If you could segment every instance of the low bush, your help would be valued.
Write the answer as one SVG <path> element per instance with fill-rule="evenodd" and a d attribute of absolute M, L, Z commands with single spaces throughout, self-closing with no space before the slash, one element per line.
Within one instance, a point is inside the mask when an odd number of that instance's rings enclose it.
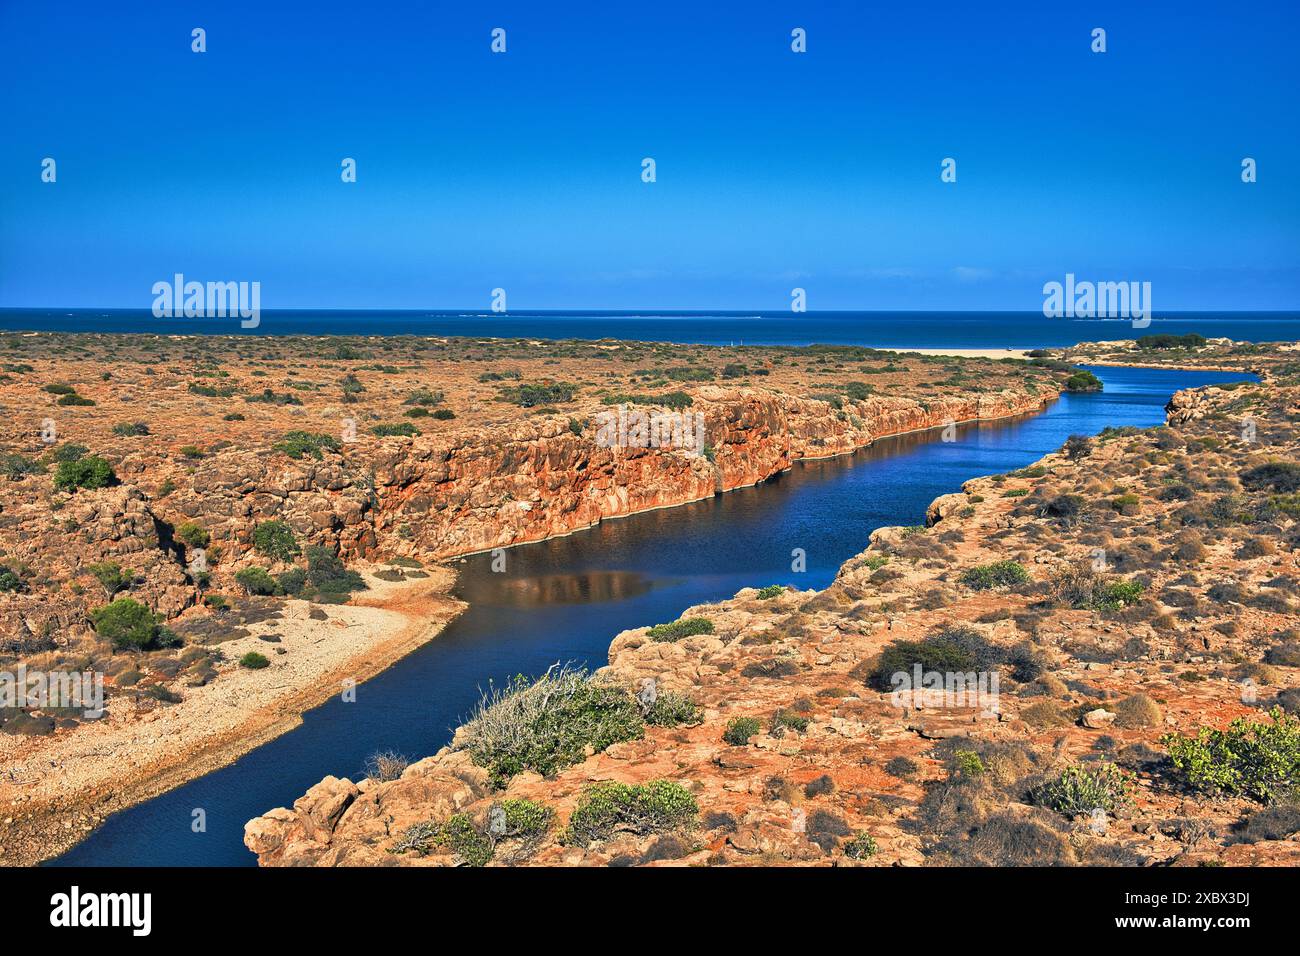
<path fill-rule="evenodd" d="M 129 587 L 134 580 L 135 572 L 129 569 L 124 569 L 118 564 L 114 562 L 103 562 L 89 565 L 85 568 L 99 583 L 104 589 L 110 600 L 119 592 Z"/>
<path fill-rule="evenodd" d="M 614 782 L 598 784 L 585 791 L 570 817 L 568 836 L 573 843 L 584 846 L 594 841 L 606 839 L 617 833 L 630 833 L 641 835 L 691 828 L 697 821 L 698 804 L 689 790 L 679 784 L 664 780 L 655 780 L 642 785 L 630 785 Z"/>
<path fill-rule="evenodd" d="M 1115 726 L 1126 729 L 1147 728 L 1162 725 L 1164 718 L 1163 711 L 1157 702 L 1146 694 L 1137 693 L 1119 701 L 1113 708 L 1116 715 Z"/>
<path fill-rule="evenodd" d="M 205 548 L 210 544 L 211 538 L 210 533 L 195 521 L 186 521 L 176 527 L 174 533 L 174 537 L 189 547 L 196 548 Z"/>
<path fill-rule="evenodd" d="M 750 738 L 761 732 L 761 723 L 758 718 L 750 716 L 734 717 L 728 723 L 722 735 L 723 741 L 733 746 L 742 746 L 747 745 Z"/>
<path fill-rule="evenodd" d="M 1266 803 L 1293 794 L 1300 779 L 1300 719 L 1275 707 L 1269 711 L 1269 722 L 1256 722 L 1243 717 L 1233 721 L 1226 730 L 1203 728 L 1194 738 L 1171 733 L 1162 739 L 1176 774 L 1193 790 L 1244 796 Z"/>
<path fill-rule="evenodd" d="M 972 567 L 963 571 L 959 578 L 960 583 L 975 590 L 985 590 L 997 587 L 1010 587 L 1030 581 L 1029 575 L 1023 565 L 1013 560 L 1002 560 L 994 563 Z"/>
<path fill-rule="evenodd" d="M 151 650 L 175 646 L 180 642 L 178 637 L 168 629 L 162 626 L 161 618 L 146 606 L 130 598 L 119 598 L 91 612 L 90 616 L 93 627 L 99 636 L 111 642 L 115 650 Z"/>
<path fill-rule="evenodd" d="M 358 572 L 347 569 L 342 561 L 329 548 L 322 546 L 312 546 L 307 549 L 306 554 L 307 564 L 306 581 L 317 593 L 329 595 L 340 595 L 359 590 L 365 590 L 367 586 Z"/>
<path fill-rule="evenodd" d="M 1056 778 L 1035 789 L 1034 799 L 1041 805 L 1068 816 L 1092 813 L 1097 810 L 1112 812 L 1128 803 L 1131 781 L 1129 775 L 1114 764 L 1106 763 L 1092 767 L 1077 765 L 1067 768 Z"/>
<path fill-rule="evenodd" d="M 656 642 L 673 642 L 687 637 L 714 633 L 714 624 L 710 619 L 701 617 L 683 619 L 669 623 L 656 625 L 647 630 L 647 637 Z"/>
<path fill-rule="evenodd" d="M 388 782 L 399 779 L 409 764 L 408 759 L 403 755 L 391 750 L 376 752 L 367 759 L 365 768 L 366 778 L 374 782 Z"/>
<path fill-rule="evenodd" d="M 272 520 L 259 523 L 252 529 L 251 538 L 255 550 L 274 561 L 289 562 L 300 553 L 300 548 L 293 532 L 287 524 L 278 520 Z"/>
<path fill-rule="evenodd" d="M 527 408 L 571 402 L 576 391 L 576 386 L 564 383 L 553 383 L 551 384 L 522 384 L 518 386 L 505 387 L 500 390 L 500 399 Z"/>
<path fill-rule="evenodd" d="M 240 587 L 249 595 L 266 596 L 273 596 L 281 593 L 281 587 L 265 568 L 250 566 L 236 573 L 235 578 Z"/>
<path fill-rule="evenodd" d="M 858 860 L 866 859 L 876 855 L 878 851 L 878 845 L 872 836 L 864 831 L 859 831 L 853 839 L 845 843 L 843 847 L 845 855 L 851 859 Z"/>
<path fill-rule="evenodd" d="M 463 726 L 464 744 L 477 765 L 486 768 L 497 786 L 502 786 L 514 775 L 527 769 L 547 776 L 585 759 L 587 748 L 598 753 L 615 743 L 643 737 L 645 721 L 633 696 L 620 688 L 591 681 L 585 671 L 555 667 L 534 681 L 519 675 L 502 688 L 493 688 L 483 696 L 470 720 Z"/>
<path fill-rule="evenodd" d="M 409 421 L 399 423 L 383 423 L 373 426 L 371 430 L 374 435 L 380 437 L 411 437 L 421 434 Z"/>
<path fill-rule="evenodd" d="M 807 730 L 809 723 L 809 719 L 787 709 L 778 709 L 770 721 L 770 732 L 772 736 L 777 737 L 783 736 L 786 731 L 793 731 L 800 734 Z"/>
<path fill-rule="evenodd" d="M 265 656 L 257 652 L 248 652 L 241 657 L 238 662 L 241 667 L 254 670 L 263 669 L 269 666 L 270 662 Z"/>
<path fill-rule="evenodd" d="M 116 476 L 110 464 L 103 458 L 92 455 L 78 458 L 74 461 L 63 461 L 59 462 L 54 479 L 54 486 L 56 490 L 72 492 L 78 489 L 97 489 L 107 487 L 116 482 Z"/>
<path fill-rule="evenodd" d="M 323 457 L 323 450 L 338 451 L 339 441 L 330 435 L 296 430 L 285 434 L 280 441 L 273 445 L 271 449 L 285 454 L 292 459 L 299 460 L 306 455 L 320 461 Z"/>
<path fill-rule="evenodd" d="M 699 724 L 703 718 L 701 708 L 686 696 L 675 692 L 658 693 L 654 703 L 645 714 L 646 723 L 653 726 L 668 727 Z"/>
<path fill-rule="evenodd" d="M 911 676 L 917 664 L 923 672 L 958 673 L 989 671 L 1006 661 L 1006 654 L 1003 649 L 991 643 L 975 630 L 957 625 L 932 634 L 919 641 L 899 640 L 893 642 L 882 651 L 872 669 L 871 683 L 880 690 L 889 690 L 893 688 L 892 676 L 901 673 Z"/>
<path fill-rule="evenodd" d="M 758 589 L 757 598 L 761 600 L 770 600 L 782 594 L 787 589 L 782 585 L 775 584 Z"/>
<path fill-rule="evenodd" d="M 1244 488 L 1255 491 L 1269 491 L 1280 494 L 1287 494 L 1300 491 L 1300 463 L 1278 461 L 1260 465 L 1242 472 L 1239 477 Z"/>
<path fill-rule="evenodd" d="M 7 453 L 0 456 L 0 473 L 10 480 L 15 481 L 21 480 L 27 476 L 44 470 L 43 466 L 35 460 L 17 453 Z"/>

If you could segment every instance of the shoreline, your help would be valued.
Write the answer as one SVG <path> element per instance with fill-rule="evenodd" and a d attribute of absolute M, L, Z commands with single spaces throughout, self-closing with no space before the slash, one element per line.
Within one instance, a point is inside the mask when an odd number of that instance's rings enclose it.
<path fill-rule="evenodd" d="M 0 860 L 0 867 L 33 866 L 63 855 L 92 834 L 110 816 L 172 790 L 216 770 L 229 766 L 250 752 L 302 724 L 304 714 L 328 701 L 338 690 L 341 680 L 353 679 L 358 686 L 433 639 L 468 606 L 452 594 L 457 573 L 445 567 L 429 567 L 429 577 L 406 587 L 372 587 L 378 594 L 361 592 L 356 603 L 337 607 L 379 613 L 375 627 L 384 628 L 384 617 L 396 615 L 403 621 L 393 636 L 382 636 L 357 652 L 323 661 L 323 669 L 306 684 L 259 704 L 234 725 L 201 736 L 143 765 L 140 771 L 123 779 L 110 776 L 74 797 L 59 792 L 37 804 L 11 804 L 4 810 L 8 831 Z M 106 728 L 104 735 L 123 735 L 139 729 L 143 720 Z M 21 806 L 26 818 L 15 816 Z M 82 822 L 89 816 L 94 825 Z M 204 706 L 200 700 L 191 709 Z M 34 754 L 48 760 L 49 754 Z M 316 630 L 330 626 L 322 622 Z"/>

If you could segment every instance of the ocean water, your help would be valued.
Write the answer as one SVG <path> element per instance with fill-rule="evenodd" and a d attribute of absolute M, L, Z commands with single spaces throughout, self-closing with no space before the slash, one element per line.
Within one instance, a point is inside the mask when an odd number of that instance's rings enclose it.
<path fill-rule="evenodd" d="M 772 345 L 851 344 L 882 348 L 1022 348 L 1067 346 L 1086 341 L 1129 338 L 1156 333 L 1190 333 L 1254 342 L 1300 340 L 1300 312 L 1236 313 L 1168 313 L 1141 330 L 1122 320 L 1047 319 L 1039 312 L 812 312 L 802 314 L 749 312 L 512 312 L 293 310 L 263 310 L 258 328 L 244 331 L 237 319 L 158 319 L 149 310 L 0 309 L 0 330 L 184 334 L 307 335 L 418 335 L 595 340 L 603 338 L 719 345 L 735 344 Z"/>
<path fill-rule="evenodd" d="M 436 751 L 477 701 L 480 688 L 516 674 L 538 674 L 557 661 L 602 666 L 610 639 L 622 629 L 676 619 L 688 606 L 729 597 L 742 587 L 783 583 L 803 589 L 826 587 L 843 561 L 865 549 L 870 532 L 879 526 L 919 524 L 930 501 L 975 476 L 1017 469 L 1059 447 L 1070 434 L 1093 434 L 1108 426 L 1148 426 L 1164 421 L 1163 405 L 1177 388 L 1250 378 L 1237 374 L 1095 367 L 1106 388 L 1102 393 L 1063 396 L 1040 415 L 959 426 L 956 442 L 942 442 L 939 429 L 885 439 L 851 456 L 803 463 L 767 482 L 684 506 L 604 522 L 593 529 L 507 551 L 506 573 L 491 573 L 489 554 L 464 559 L 457 589 L 471 607 L 433 640 L 359 687 L 353 704 L 335 698 L 305 715 L 304 724 L 225 767 L 115 816 L 53 865 L 253 865 L 256 858 L 241 845 L 244 822 L 276 806 L 287 806 L 327 774 L 358 778 L 369 754 L 390 748 L 416 759 Z M 797 547 L 807 551 L 807 571 L 791 572 L 791 552 Z M 191 831 L 192 813 L 206 811 L 207 831 Z"/>

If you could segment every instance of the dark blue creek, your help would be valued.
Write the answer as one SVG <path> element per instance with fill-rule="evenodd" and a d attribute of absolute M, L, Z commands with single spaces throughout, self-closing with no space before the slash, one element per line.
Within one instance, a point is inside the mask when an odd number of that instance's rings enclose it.
<path fill-rule="evenodd" d="M 1095 434 L 1107 426 L 1149 426 L 1163 421 L 1163 406 L 1176 389 L 1250 377 L 1238 374 L 1094 368 L 1106 387 L 1101 394 L 1064 396 L 1039 415 L 959 427 L 957 442 L 944 443 L 937 430 L 885 439 L 853 455 L 801 464 L 763 484 L 692 504 L 608 521 L 591 530 L 507 551 L 507 573 L 491 573 L 489 555 L 472 556 L 462 564 L 458 590 L 471 607 L 435 639 L 359 687 L 354 704 L 335 699 L 306 714 L 302 726 L 251 752 L 233 764 L 112 817 L 86 841 L 56 861 L 57 865 L 253 865 L 256 859 L 242 845 L 243 823 L 273 807 L 286 806 L 326 775 L 358 777 L 369 754 L 389 748 L 418 759 L 442 747 L 489 679 L 541 672 L 556 661 L 603 665 L 610 639 L 622 629 L 675 619 L 689 605 L 727 598 L 743 587 L 785 582 L 801 588 L 824 588 L 842 562 L 864 549 L 871 531 L 879 526 L 921 524 L 928 503 L 972 477 L 1017 469 L 1058 448 L 1070 434 Z M 791 551 L 799 547 L 807 552 L 807 572 L 791 573 Z M 192 810 L 206 810 L 207 832 L 191 832 Z"/>

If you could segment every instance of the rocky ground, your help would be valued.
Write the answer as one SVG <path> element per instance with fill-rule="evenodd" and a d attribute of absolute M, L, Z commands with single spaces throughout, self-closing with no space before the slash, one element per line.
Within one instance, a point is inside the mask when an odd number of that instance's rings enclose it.
<path fill-rule="evenodd" d="M 334 628 L 367 589 L 382 597 L 388 583 L 430 588 L 428 621 L 441 622 L 454 611 L 438 561 L 565 533 L 617 515 L 690 501 L 766 479 L 801 458 L 845 453 L 887 435 L 959 421 L 1035 412 L 1062 390 L 1071 370 L 1061 363 L 959 359 L 841 347 L 731 349 L 656 344 L 378 338 L 175 337 L 0 333 L 0 672 L 102 673 L 107 696 L 107 720 L 89 721 L 79 707 L 0 707 L 2 862 L 23 862 L 55 852 L 122 803 L 231 758 L 319 698 L 319 683 L 342 668 L 359 669 L 409 643 L 384 629 Z M 622 408 L 703 416 L 705 447 L 602 447 L 597 440 L 601 415 Z M 115 759 L 121 771 L 116 788 L 103 785 Z"/>
<path fill-rule="evenodd" d="M 328 777 L 296 802 L 247 823 L 245 841 L 265 865 L 1295 865 L 1300 862 L 1300 727 L 1292 715 L 1300 710 L 1300 567 L 1300 366 L 1289 349 L 1188 346 L 1159 364 L 1241 364 L 1262 372 L 1265 382 L 1181 391 L 1170 403 L 1166 427 L 1117 430 L 1068 445 L 1018 473 L 976 478 L 932 505 L 925 528 L 881 528 L 824 592 L 800 592 L 769 581 L 721 603 L 689 608 L 677 622 L 617 634 L 606 666 L 588 678 L 561 671 L 499 693 L 437 754 L 357 783 Z M 949 693 L 896 696 L 900 673 L 946 676 Z M 953 674 L 984 680 L 978 697 L 957 698 Z M 1112 361 L 1137 350 L 1121 345 L 1102 349 Z"/>

